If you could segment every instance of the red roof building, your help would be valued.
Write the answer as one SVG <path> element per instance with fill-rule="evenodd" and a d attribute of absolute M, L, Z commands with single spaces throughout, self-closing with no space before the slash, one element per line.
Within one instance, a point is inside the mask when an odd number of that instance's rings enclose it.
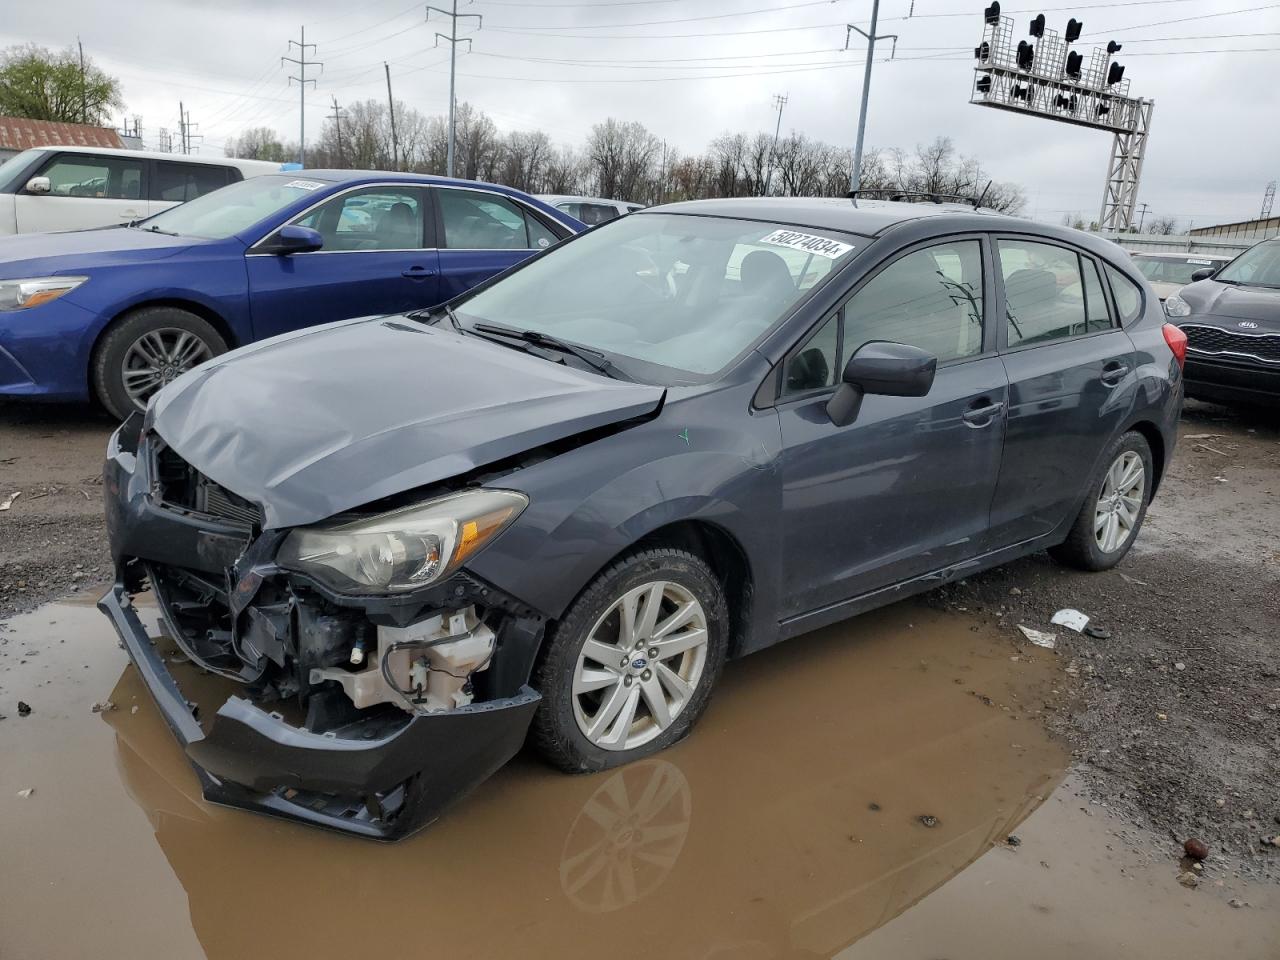
<path fill-rule="evenodd" d="M 122 149 L 125 145 L 119 135 L 114 129 L 73 123 L 56 122 L 9 117 L 0 117 L 0 159 L 34 147 L 55 146 L 75 146 Z"/>

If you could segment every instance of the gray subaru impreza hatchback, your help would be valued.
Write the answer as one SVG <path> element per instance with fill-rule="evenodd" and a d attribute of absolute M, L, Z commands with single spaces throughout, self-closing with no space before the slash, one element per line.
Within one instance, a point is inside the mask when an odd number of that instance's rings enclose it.
<path fill-rule="evenodd" d="M 102 602 L 213 801 L 385 840 L 406 836 L 505 763 L 526 741 L 566 772 L 596 771 L 659 751 L 690 733 L 727 660 L 941 583 L 1044 549 L 1071 566 L 1100 571 L 1122 560 L 1173 453 L 1186 341 L 1120 248 L 1077 232 L 954 206 L 831 199 L 763 199 L 686 202 L 642 211 L 574 238 L 429 313 L 376 317 L 311 328 L 225 354 L 177 379 L 111 438 L 105 470 L 107 517 L 118 578 Z M 149 639 L 133 598 L 149 588 L 172 643 L 232 688 L 223 703 L 192 704 Z"/>

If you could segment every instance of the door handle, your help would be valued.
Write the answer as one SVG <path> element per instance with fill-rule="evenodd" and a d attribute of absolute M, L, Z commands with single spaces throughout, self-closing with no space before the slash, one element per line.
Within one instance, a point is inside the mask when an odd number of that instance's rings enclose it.
<path fill-rule="evenodd" d="M 1100 379 L 1102 383 L 1108 386 L 1115 386 L 1128 374 L 1131 368 L 1128 364 L 1116 361 L 1114 361 L 1104 366 Z"/>
<path fill-rule="evenodd" d="M 402 271 L 402 276 L 412 279 L 418 280 L 430 278 L 436 275 L 436 270 L 423 266 L 412 266 Z"/>
<path fill-rule="evenodd" d="M 977 428 L 988 426 L 998 416 L 1005 406 L 1003 401 L 992 402 L 983 397 L 963 412 L 962 418 L 967 425 Z"/>

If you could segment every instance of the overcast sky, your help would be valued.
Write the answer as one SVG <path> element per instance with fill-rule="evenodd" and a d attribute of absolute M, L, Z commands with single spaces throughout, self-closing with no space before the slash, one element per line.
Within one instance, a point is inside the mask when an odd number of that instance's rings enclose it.
<path fill-rule="evenodd" d="M 721 131 L 774 129 L 773 94 L 788 95 L 782 127 L 845 146 L 854 142 L 865 49 L 856 33 L 851 51 L 844 51 L 846 21 L 867 26 L 872 0 L 535 0 L 464 0 L 459 11 L 483 14 L 483 27 L 459 21 L 474 44 L 458 61 L 458 97 L 484 109 L 504 129 L 544 129 L 557 141 L 579 144 L 592 124 L 609 116 L 638 120 L 682 152 L 697 151 Z M 246 126 L 268 125 L 296 140 L 299 120 L 298 96 L 279 60 L 302 26 L 324 66 L 307 98 L 307 137 L 313 138 L 335 95 L 341 103 L 387 96 L 382 62 L 390 61 L 396 98 L 430 114 L 447 109 L 448 48 L 433 46 L 434 32 L 448 27 L 404 0 L 274 0 L 270 4 L 245 0 L 53 0 L 51 4 L 9 3 L 0 29 L 0 43 L 34 42 L 58 48 L 82 40 L 87 54 L 121 80 L 130 114 L 138 114 L 149 147 L 162 126 L 176 130 L 180 98 L 204 137 L 201 151 L 221 154 L 225 141 Z M 1063 29 L 1069 16 L 1084 20 L 1082 47 L 1117 39 L 1133 94 L 1155 99 L 1152 131 L 1139 198 L 1151 212 L 1201 224 L 1257 217 L 1266 183 L 1280 174 L 1280 4 L 1246 0 L 1121 0 L 1115 3 L 1050 1 L 1045 9 L 1051 28 Z M 882 0 L 879 33 L 898 33 L 897 59 L 874 65 L 867 138 L 871 146 L 909 148 L 945 134 L 998 178 L 1017 181 L 1028 191 L 1028 215 L 1056 221 L 1067 211 L 1097 217 L 1111 137 L 1106 133 L 969 105 L 973 48 L 981 37 L 981 0 Z M 1024 0 L 1006 0 L 1021 36 L 1037 10 Z"/>

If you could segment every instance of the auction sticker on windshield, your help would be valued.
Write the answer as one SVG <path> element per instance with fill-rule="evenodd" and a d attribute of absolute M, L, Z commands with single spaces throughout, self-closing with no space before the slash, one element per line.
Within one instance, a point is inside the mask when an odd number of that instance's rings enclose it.
<path fill-rule="evenodd" d="M 760 241 L 761 243 L 792 248 L 834 260 L 852 250 L 854 246 L 823 237 L 784 229 L 780 229 Z"/>
<path fill-rule="evenodd" d="M 307 180 L 293 180 L 285 184 L 285 188 L 297 188 L 312 191 L 322 187 L 326 184 L 322 182 Z"/>

